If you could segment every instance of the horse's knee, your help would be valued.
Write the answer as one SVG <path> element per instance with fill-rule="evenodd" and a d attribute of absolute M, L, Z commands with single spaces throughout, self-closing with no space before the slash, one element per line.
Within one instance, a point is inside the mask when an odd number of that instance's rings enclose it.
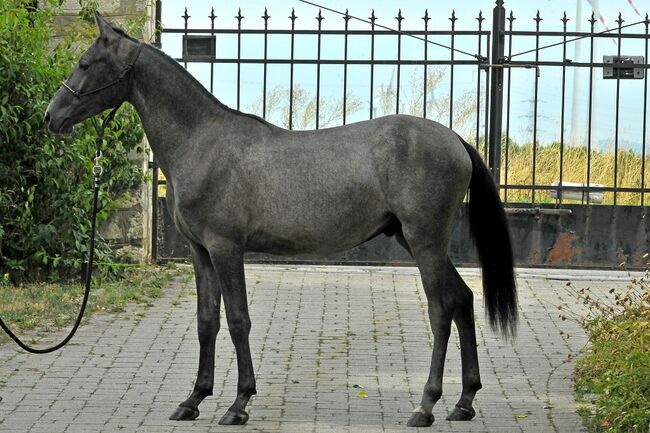
<path fill-rule="evenodd" d="M 202 344 L 205 343 L 210 343 L 214 341 L 219 331 L 220 327 L 219 319 L 212 316 L 203 316 L 199 315 L 197 322 L 199 342 Z"/>
<path fill-rule="evenodd" d="M 251 320 L 247 317 L 237 317 L 228 320 L 228 323 L 230 335 L 234 338 L 242 336 L 248 336 L 250 332 L 251 326 Z"/>

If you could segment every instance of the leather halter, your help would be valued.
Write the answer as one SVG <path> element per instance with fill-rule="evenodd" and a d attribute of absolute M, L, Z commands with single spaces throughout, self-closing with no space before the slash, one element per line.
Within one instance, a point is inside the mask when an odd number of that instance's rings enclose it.
<path fill-rule="evenodd" d="M 123 68 L 118 77 L 118 78 L 107 84 L 89 91 L 82 91 L 76 90 L 64 81 L 63 80 L 62 85 L 76 97 L 80 97 L 90 95 L 101 91 L 111 87 L 123 81 L 129 74 L 132 70 L 140 54 L 143 44 L 139 43 L 131 61 Z"/>

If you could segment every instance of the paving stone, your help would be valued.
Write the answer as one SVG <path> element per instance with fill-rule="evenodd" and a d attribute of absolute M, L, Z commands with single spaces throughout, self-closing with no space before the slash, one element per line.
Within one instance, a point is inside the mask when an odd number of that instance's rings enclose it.
<path fill-rule="evenodd" d="M 428 372 L 432 345 L 426 300 L 415 268 L 284 266 L 246 266 L 252 327 L 250 342 L 259 393 L 249 404 L 250 421 L 245 428 L 222 427 L 216 423 L 236 396 L 237 366 L 225 319 L 218 337 L 214 395 L 201 404 L 201 416 L 193 422 L 175 423 L 166 418 L 192 390 L 198 359 L 198 339 L 196 333 L 196 297 L 178 295 L 180 290 L 193 288 L 180 280 L 169 285 L 141 319 L 133 308 L 116 315 L 96 315 L 80 329 L 72 344 L 55 354 L 43 356 L 25 354 L 8 343 L 0 347 L 0 396 L 0 432 L 202 432 L 377 432 L 418 431 L 404 427 L 412 409 L 417 406 Z M 563 303 L 580 315 L 584 306 L 571 297 L 565 281 L 603 293 L 613 287 L 624 288 L 628 281 L 620 273 L 530 270 L 519 273 L 520 330 L 518 339 L 512 344 L 499 339 L 485 323 L 479 271 L 465 268 L 460 272 L 474 292 L 479 356 L 483 387 L 475 401 L 477 416 L 472 422 L 454 423 L 444 420 L 462 390 L 458 333 L 453 327 L 447 356 L 443 397 L 434 409 L 436 432 L 533 432 L 576 433 L 585 432 L 575 408 L 572 378 L 573 359 L 588 341 L 576 323 L 559 320 L 556 305 Z M 354 385 L 363 385 L 368 398 L 360 398 Z"/>

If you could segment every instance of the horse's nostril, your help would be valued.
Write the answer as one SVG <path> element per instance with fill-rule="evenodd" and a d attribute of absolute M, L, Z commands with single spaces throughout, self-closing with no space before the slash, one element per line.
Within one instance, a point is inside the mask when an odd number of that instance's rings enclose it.
<path fill-rule="evenodd" d="M 48 123 L 50 119 L 50 115 L 48 111 L 47 110 L 44 116 L 44 121 L 46 125 Z"/>

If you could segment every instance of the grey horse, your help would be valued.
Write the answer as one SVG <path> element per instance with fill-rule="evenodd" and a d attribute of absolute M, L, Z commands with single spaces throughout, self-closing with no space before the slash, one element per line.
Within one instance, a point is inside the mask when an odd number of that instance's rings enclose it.
<path fill-rule="evenodd" d="M 215 341 L 220 325 L 220 303 L 223 298 L 229 331 L 236 351 L 238 371 L 237 398 L 220 420 L 220 424 L 244 424 L 249 418 L 244 408 L 257 390 L 249 345 L 250 321 L 244 275 L 244 252 L 249 251 L 285 255 L 322 255 L 351 248 L 381 234 L 392 236 L 414 257 L 423 283 L 434 342 L 430 371 L 420 404 L 408 422 L 409 426 L 430 426 L 433 422 L 432 408 L 441 396 L 444 364 L 452 320 L 456 323 L 460 337 L 462 368 L 462 393 L 448 420 L 470 420 L 476 415 L 471 402 L 481 387 L 473 310 L 473 295 L 448 258 L 447 250 L 455 218 L 469 187 L 470 226 L 480 255 L 485 303 L 490 324 L 507 337 L 515 334 L 517 321 L 517 301 L 511 245 L 507 223 L 496 185 L 477 151 L 449 129 L 433 121 L 405 115 L 395 115 L 322 130 L 292 131 L 279 128 L 256 116 L 236 111 L 222 104 L 174 60 L 152 46 L 134 40 L 96 14 L 100 34 L 51 101 L 44 118 L 52 133 L 71 132 L 73 125 L 127 101 L 138 111 L 150 144 L 168 181 L 167 201 L 174 222 L 191 246 L 198 298 L 198 335 L 200 346 L 198 373 L 192 394 L 174 410 L 170 420 L 194 420 L 199 414 L 198 405 L 213 392 Z"/>

